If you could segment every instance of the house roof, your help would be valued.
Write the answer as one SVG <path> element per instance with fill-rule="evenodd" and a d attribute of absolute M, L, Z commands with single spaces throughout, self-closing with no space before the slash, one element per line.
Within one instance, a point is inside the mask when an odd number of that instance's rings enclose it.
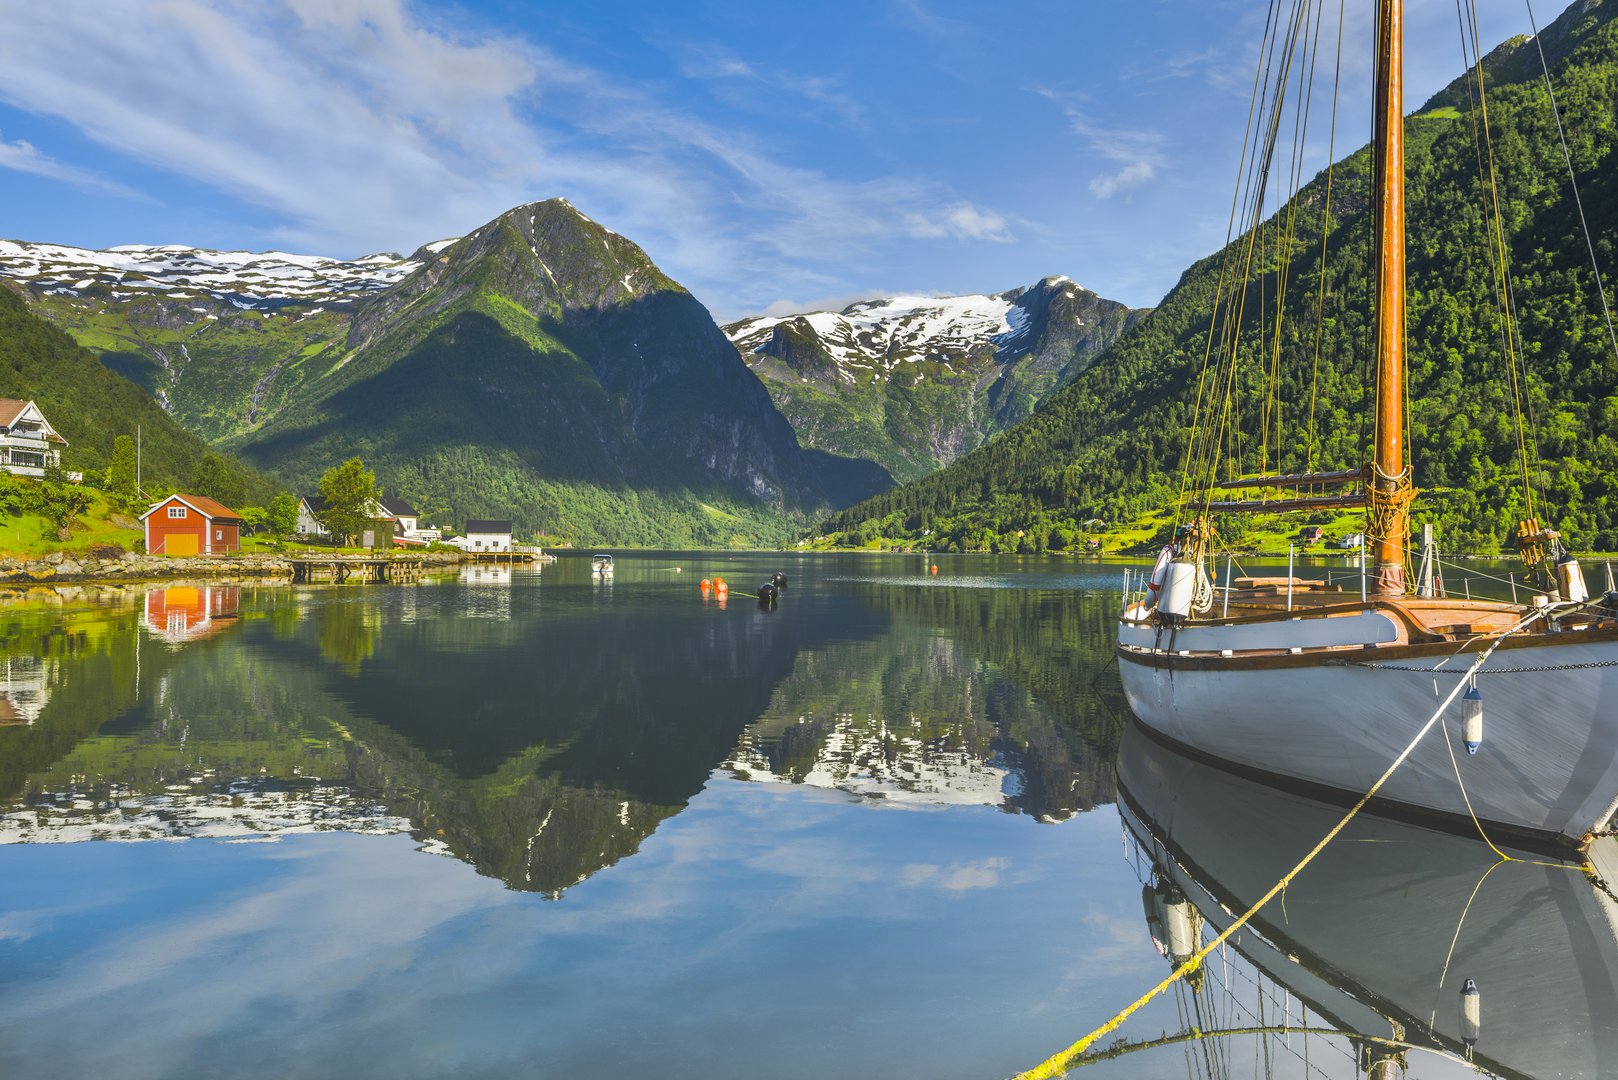
<path fill-rule="evenodd" d="M 504 520 L 494 519 L 469 519 L 466 524 L 466 534 L 478 533 L 489 534 L 509 534 L 512 530 L 512 521 L 508 519 Z"/>
<path fill-rule="evenodd" d="M 395 518 L 403 516 L 418 517 L 417 511 L 407 502 L 398 498 L 387 497 L 375 499 L 375 504 L 382 510 L 382 516 Z M 326 499 L 318 495 L 302 496 L 302 501 L 311 513 L 318 514 L 327 509 L 328 504 Z"/>
<path fill-rule="evenodd" d="M 388 515 L 395 517 L 419 517 L 418 513 L 414 507 L 406 501 L 397 497 L 384 497 L 378 500 Z"/>
<path fill-rule="evenodd" d="M 0 398 L 0 426 L 9 426 L 16 422 L 22 412 L 34 403 L 29 400 L 25 400 L 6 398 Z M 67 440 L 49 426 L 46 421 L 47 432 L 45 437 L 47 441 L 67 445 Z"/>
<path fill-rule="evenodd" d="M 241 518 L 237 513 L 216 500 L 204 496 L 176 493 L 155 503 L 139 517 L 142 521 L 172 501 L 179 500 L 210 519 L 240 522 Z"/>

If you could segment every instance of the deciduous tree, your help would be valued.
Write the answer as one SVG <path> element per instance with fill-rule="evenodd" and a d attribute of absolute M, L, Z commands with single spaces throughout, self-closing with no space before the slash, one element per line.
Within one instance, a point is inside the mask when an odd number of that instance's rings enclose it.
<path fill-rule="evenodd" d="M 368 508 L 371 502 L 381 496 L 374 475 L 357 456 L 326 471 L 319 484 L 319 493 L 326 506 L 318 517 L 325 528 L 348 544 L 360 533 L 370 518 Z"/>

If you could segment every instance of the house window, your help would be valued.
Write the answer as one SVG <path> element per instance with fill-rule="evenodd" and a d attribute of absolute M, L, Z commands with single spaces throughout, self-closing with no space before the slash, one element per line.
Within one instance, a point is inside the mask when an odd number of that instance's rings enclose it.
<path fill-rule="evenodd" d="M 215 540 L 223 540 L 223 529 L 215 529 Z"/>
<path fill-rule="evenodd" d="M 185 506 L 172 506 L 168 508 L 168 517 L 172 519 L 186 519 L 187 513 Z"/>

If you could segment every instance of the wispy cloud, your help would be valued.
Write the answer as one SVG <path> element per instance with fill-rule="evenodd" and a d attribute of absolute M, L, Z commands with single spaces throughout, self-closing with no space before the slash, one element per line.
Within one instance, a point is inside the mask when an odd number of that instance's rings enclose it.
<path fill-rule="evenodd" d="M 721 46 L 709 44 L 690 48 L 681 69 L 684 76 L 706 83 L 716 91 L 733 90 L 725 97 L 729 103 L 758 111 L 800 108 L 803 102 L 812 103 L 842 125 L 858 130 L 864 127 L 864 107 L 836 77 L 810 74 L 774 66 L 762 67 L 749 63 Z"/>
<path fill-rule="evenodd" d="M 928 36 L 938 38 L 963 38 L 974 30 L 970 24 L 962 20 L 942 15 L 922 0 L 891 0 L 891 10 L 900 24 Z"/>
<path fill-rule="evenodd" d="M 1162 133 L 1151 129 L 1109 126 L 1095 121 L 1083 105 L 1079 96 L 1048 89 L 1038 89 L 1036 93 L 1060 106 L 1072 132 L 1085 140 L 1090 150 L 1105 162 L 1113 163 L 1116 167 L 1093 177 L 1089 183 L 1090 190 L 1098 198 L 1104 200 L 1152 180 L 1165 160 L 1163 149 L 1165 139 Z"/>
<path fill-rule="evenodd" d="M 131 198 L 145 198 L 124 185 L 108 180 L 93 173 L 52 159 L 25 140 L 7 141 L 0 137 L 0 168 L 26 173 L 64 182 L 80 188 Z"/>
<path fill-rule="evenodd" d="M 160 0 L 107 6 L 43 5 L 0 0 L 0 99 L 26 111 L 60 118 L 120 155 L 188 177 L 271 212 L 282 223 L 265 237 L 271 243 L 334 254 L 409 249 L 424 240 L 463 232 L 524 201 L 560 195 L 647 247 L 665 268 L 696 290 L 740 311 L 792 292 L 815 294 L 848 287 L 839 265 L 887 239 L 998 242 L 1010 236 L 1005 219 L 934 180 L 907 176 L 839 177 L 783 159 L 767 142 L 715 126 L 646 89 L 563 59 L 539 42 L 450 26 L 409 0 L 291 0 L 253 5 L 224 5 L 201 0 Z M 752 81 L 853 116 L 859 107 L 830 79 L 762 74 L 740 58 L 716 54 L 708 77 Z"/>
<path fill-rule="evenodd" d="M 1010 242 L 1013 238 L 1005 218 L 995 212 L 983 210 L 969 203 L 961 203 L 943 210 L 935 216 L 913 213 L 905 217 L 910 236 L 923 239 L 952 238 L 959 240 L 987 241 L 998 243 Z"/>

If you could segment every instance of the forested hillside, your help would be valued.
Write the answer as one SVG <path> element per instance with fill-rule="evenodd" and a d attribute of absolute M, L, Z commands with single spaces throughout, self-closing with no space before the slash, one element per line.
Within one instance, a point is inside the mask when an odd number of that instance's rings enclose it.
<path fill-rule="evenodd" d="M 661 546 L 776 546 L 826 506 L 845 505 L 884 486 L 887 476 L 875 467 L 801 449 L 784 419 L 701 304 L 659 270 L 638 246 L 587 218 L 562 199 L 517 207 L 443 249 L 404 280 L 364 303 L 347 329 L 342 358 L 265 424 L 221 444 L 286 481 L 307 488 L 333 463 L 358 455 L 375 469 L 386 490 L 408 498 L 433 520 L 456 522 L 473 517 L 510 517 L 521 532 L 540 530 L 580 542 Z"/>
<path fill-rule="evenodd" d="M 1088 518 L 1114 520 L 1172 500 L 1178 485 L 1222 253 L 1194 264 L 1160 305 L 1028 421 L 929 478 L 876 497 L 831 518 L 822 528 L 849 540 L 928 533 L 934 547 L 1042 550 L 1071 543 Z M 1492 298 L 1486 187 L 1480 180 L 1475 98 L 1459 80 L 1407 120 L 1410 446 L 1421 496 L 1415 520 L 1438 522 L 1447 547 L 1490 550 L 1506 540 L 1523 506 L 1500 316 Z M 1618 441 L 1618 358 L 1608 335 L 1535 43 L 1519 39 L 1490 54 L 1487 104 L 1514 294 L 1524 345 L 1528 401 L 1537 432 L 1541 513 L 1581 548 L 1618 549 Z M 1238 445 L 1240 471 L 1357 468 L 1365 459 L 1362 414 L 1373 314 L 1370 309 L 1369 153 L 1363 149 L 1335 166 L 1328 221 L 1324 173 L 1299 192 L 1290 274 L 1286 277 L 1278 391 L 1282 436 Z M 1599 265 L 1610 276 L 1618 257 L 1618 30 L 1615 0 L 1580 0 L 1542 34 Z M 1262 273 L 1250 284 L 1245 340 L 1275 339 L 1276 329 L 1260 323 L 1276 309 L 1284 210 L 1259 227 Z M 1237 391 L 1260 388 L 1268 356 L 1255 349 L 1240 356 Z M 1265 402 L 1251 392 L 1236 407 L 1250 431 Z M 1315 318 L 1321 286 L 1320 234 L 1327 229 L 1323 307 Z M 1210 206 L 1230 195 L 1210 187 Z"/>
<path fill-rule="evenodd" d="M 185 488 L 196 474 L 198 465 L 211 451 L 201 439 L 185 431 L 140 387 L 107 369 L 94 354 L 79 345 L 62 330 L 29 311 L 21 299 L 8 289 L 0 286 L 0 396 L 35 401 L 50 422 L 70 443 L 63 455 L 63 468 L 90 473 L 108 466 L 115 438 L 140 432 L 143 476 L 148 486 Z M 234 476 L 229 485 L 256 501 L 266 500 L 276 488 L 271 482 L 239 464 L 214 453 L 213 462 Z"/>

